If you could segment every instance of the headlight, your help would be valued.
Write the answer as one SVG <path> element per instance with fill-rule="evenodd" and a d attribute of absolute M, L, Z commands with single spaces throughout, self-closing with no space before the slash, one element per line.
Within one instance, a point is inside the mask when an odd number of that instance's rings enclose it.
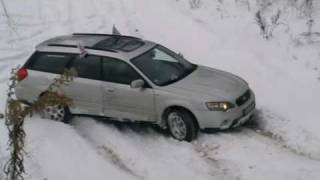
<path fill-rule="evenodd" d="M 230 109 L 234 108 L 235 106 L 233 103 L 229 102 L 207 102 L 206 105 L 209 110 L 214 111 L 228 111 Z"/>

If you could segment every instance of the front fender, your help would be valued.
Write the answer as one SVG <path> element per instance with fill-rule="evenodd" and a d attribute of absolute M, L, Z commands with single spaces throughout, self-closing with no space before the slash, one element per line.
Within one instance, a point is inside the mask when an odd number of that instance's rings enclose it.
<path fill-rule="evenodd" d="M 195 110 L 199 109 L 200 104 L 195 101 L 193 101 L 189 99 L 177 96 L 167 94 L 165 95 L 161 94 L 163 95 L 156 95 L 156 105 L 157 121 L 156 123 L 160 125 L 160 126 L 164 128 L 166 127 L 166 123 L 164 118 L 163 117 L 164 114 L 168 108 L 173 107 L 180 107 L 188 110 L 189 111 L 197 118 L 194 112 Z"/>

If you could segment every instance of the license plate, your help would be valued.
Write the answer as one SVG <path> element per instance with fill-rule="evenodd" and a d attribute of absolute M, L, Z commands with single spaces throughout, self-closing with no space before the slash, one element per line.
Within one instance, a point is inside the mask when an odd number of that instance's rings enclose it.
<path fill-rule="evenodd" d="M 251 103 L 250 105 L 243 110 L 243 116 L 245 116 L 249 114 L 255 107 L 255 103 Z"/>

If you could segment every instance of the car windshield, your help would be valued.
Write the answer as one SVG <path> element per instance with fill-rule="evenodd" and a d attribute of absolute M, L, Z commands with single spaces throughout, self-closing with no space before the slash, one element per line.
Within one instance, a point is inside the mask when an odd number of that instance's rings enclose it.
<path fill-rule="evenodd" d="M 131 62 L 155 84 L 161 86 L 167 85 L 180 80 L 185 77 L 191 73 L 195 70 L 197 66 L 191 63 L 186 60 L 181 56 L 162 46 L 158 45 L 152 49 L 141 55 L 131 60 Z"/>

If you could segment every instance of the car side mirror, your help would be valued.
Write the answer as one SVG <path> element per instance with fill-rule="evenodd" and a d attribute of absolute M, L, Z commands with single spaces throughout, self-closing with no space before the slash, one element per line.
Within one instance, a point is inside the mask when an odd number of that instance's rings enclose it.
<path fill-rule="evenodd" d="M 144 80 L 140 79 L 138 79 L 133 81 L 132 81 L 130 85 L 132 89 L 133 88 L 142 88 L 145 84 Z"/>
<path fill-rule="evenodd" d="M 178 56 L 179 56 L 183 58 L 184 58 L 184 55 L 180 52 L 179 51 Z"/>

